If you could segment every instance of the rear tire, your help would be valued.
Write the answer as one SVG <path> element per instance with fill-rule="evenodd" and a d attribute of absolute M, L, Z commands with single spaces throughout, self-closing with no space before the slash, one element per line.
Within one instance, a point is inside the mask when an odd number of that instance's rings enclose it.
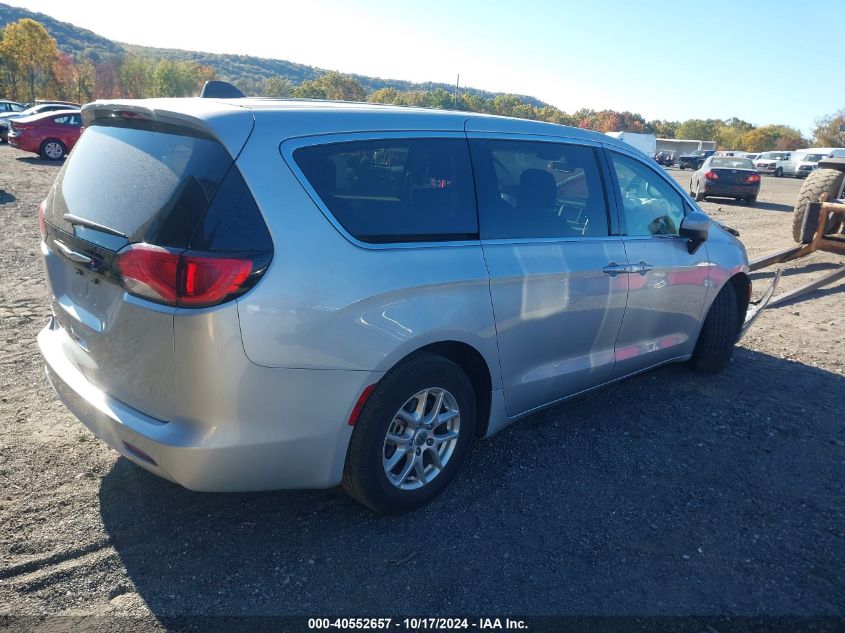
<path fill-rule="evenodd" d="M 793 216 L 792 235 L 795 242 L 803 243 L 802 234 L 803 223 L 807 202 L 818 202 L 821 194 L 827 193 L 830 200 L 839 197 L 842 193 L 845 182 L 845 171 L 827 168 L 819 168 L 810 173 L 803 183 L 793 210 Z M 834 216 L 829 222 L 825 232 L 830 233 L 835 231 L 841 221 L 841 216 Z"/>
<path fill-rule="evenodd" d="M 350 496 L 380 514 L 400 514 L 414 510 L 430 502 L 451 482 L 469 452 L 475 433 L 476 416 L 474 391 L 469 378 L 456 364 L 440 356 L 423 352 L 399 364 L 382 379 L 362 409 L 351 438 L 344 469 L 342 485 Z M 420 394 L 430 389 L 434 392 L 442 391 L 443 413 L 439 407 L 433 416 L 447 415 L 456 409 L 459 415 L 451 417 L 452 423 L 457 419 L 457 435 L 449 453 L 447 445 L 436 440 L 456 431 L 446 423 L 416 426 L 399 414 L 415 415 Z M 415 465 L 403 479 L 404 467 L 416 459 L 420 461 L 425 483 L 416 475 Z M 426 420 L 432 416 L 437 396 L 431 395 L 428 405 L 423 405 Z M 387 463 L 402 450 L 402 455 L 391 469 Z M 391 438 L 406 437 L 411 441 L 399 443 Z M 437 468 L 433 458 L 436 453 L 443 468 Z M 445 449 L 441 455 L 439 446 Z"/>
<path fill-rule="evenodd" d="M 49 160 L 61 160 L 67 152 L 66 146 L 60 141 L 56 139 L 47 139 L 42 142 L 39 153 L 42 158 Z"/>
<path fill-rule="evenodd" d="M 729 281 L 722 288 L 712 304 L 702 327 L 691 361 L 691 365 L 695 370 L 708 373 L 715 373 L 724 369 L 730 361 L 739 333 L 738 301 L 733 283 Z"/>
<path fill-rule="evenodd" d="M 746 199 L 747 206 L 753 207 L 756 205 L 757 201 L 757 197 L 755 196 L 756 197 L 751 197 Z"/>

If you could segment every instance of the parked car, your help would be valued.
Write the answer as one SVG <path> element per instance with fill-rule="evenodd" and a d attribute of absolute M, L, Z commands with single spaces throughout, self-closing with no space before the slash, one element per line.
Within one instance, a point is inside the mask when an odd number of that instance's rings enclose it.
<path fill-rule="evenodd" d="M 50 111 L 15 120 L 10 122 L 12 128 L 8 136 L 9 144 L 16 148 L 38 154 L 43 158 L 51 160 L 59 160 L 72 150 L 82 132 L 82 118 L 79 110 L 62 110 L 58 111 Z"/>
<path fill-rule="evenodd" d="M 79 111 L 80 106 L 63 102 L 43 102 L 19 111 L 11 111 L 4 113 L 0 113 L 0 140 L 7 142 L 10 129 L 10 121 L 19 119 L 46 112 L 57 111 L 74 110 Z"/>
<path fill-rule="evenodd" d="M 674 163 L 674 153 L 670 151 L 662 150 L 654 155 L 654 158 L 657 163 L 663 166 L 671 167 Z"/>
<path fill-rule="evenodd" d="M 783 174 L 782 166 L 778 171 L 779 164 L 783 161 L 788 160 L 790 156 L 790 152 L 772 151 L 761 153 L 759 157 L 753 160 L 753 163 L 758 172 L 780 176 Z"/>
<path fill-rule="evenodd" d="M 753 206 L 756 202 L 761 182 L 761 177 L 751 160 L 739 157 L 727 157 L 713 156 L 706 159 L 700 168 L 693 175 L 690 182 L 690 193 L 698 202 L 711 197 L 727 197 L 745 201 L 747 205 Z"/>
<path fill-rule="evenodd" d="M 24 110 L 24 105 L 20 103 L 12 101 L 6 100 L 0 100 L 0 114 L 7 113 L 12 113 L 19 112 Z"/>
<path fill-rule="evenodd" d="M 38 213 L 53 315 L 37 338 L 50 380 L 64 403 L 97 436 L 138 466 L 197 491 L 227 491 L 331 487 L 341 483 L 352 496 L 378 512 L 400 513 L 428 503 L 454 478 L 476 437 L 488 437 L 531 412 L 665 363 L 688 361 L 698 370 L 716 372 L 728 363 L 735 343 L 760 311 L 749 307 L 751 284 L 746 251 L 736 237 L 706 216 L 675 181 L 640 151 L 602 134 L 547 123 L 459 112 L 316 101 L 197 98 L 99 102 L 83 107 L 85 130 Z"/>
<path fill-rule="evenodd" d="M 696 150 L 688 154 L 683 154 L 678 157 L 678 165 L 681 170 L 688 168 L 693 169 L 697 169 L 701 166 L 705 159 L 715 154 L 715 150 Z"/>

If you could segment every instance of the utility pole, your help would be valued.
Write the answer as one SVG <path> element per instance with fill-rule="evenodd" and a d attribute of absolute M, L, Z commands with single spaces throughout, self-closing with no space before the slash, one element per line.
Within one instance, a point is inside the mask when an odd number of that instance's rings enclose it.
<path fill-rule="evenodd" d="M 456 110 L 458 107 L 458 96 L 459 84 L 460 76 L 458 72 L 456 83 L 454 98 L 454 106 Z"/>

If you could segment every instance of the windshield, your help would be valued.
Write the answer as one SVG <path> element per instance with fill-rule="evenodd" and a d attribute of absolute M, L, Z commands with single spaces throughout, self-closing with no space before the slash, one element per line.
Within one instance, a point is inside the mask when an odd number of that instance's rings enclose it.
<path fill-rule="evenodd" d="M 741 158 L 729 158 L 715 158 L 711 160 L 710 167 L 713 168 L 748 169 L 754 169 L 753 165 L 749 159 Z"/>
<path fill-rule="evenodd" d="M 821 160 L 826 156 L 822 154 L 808 154 L 803 157 L 803 161 L 810 162 L 817 162 Z"/>
<path fill-rule="evenodd" d="M 760 159 L 771 159 L 778 160 L 784 157 L 786 153 L 778 152 L 766 152 L 760 155 Z"/>

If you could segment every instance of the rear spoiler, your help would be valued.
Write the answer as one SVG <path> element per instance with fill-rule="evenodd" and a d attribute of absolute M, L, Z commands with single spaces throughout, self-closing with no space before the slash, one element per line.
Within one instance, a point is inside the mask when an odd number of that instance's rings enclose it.
<path fill-rule="evenodd" d="M 118 118 L 162 123 L 190 129 L 214 138 L 223 144 L 232 156 L 237 156 L 254 128 L 255 119 L 251 111 L 233 102 L 220 101 L 208 98 L 155 98 L 153 99 L 121 100 L 100 100 L 86 104 L 82 108 L 83 125 L 87 128 L 100 119 Z"/>

